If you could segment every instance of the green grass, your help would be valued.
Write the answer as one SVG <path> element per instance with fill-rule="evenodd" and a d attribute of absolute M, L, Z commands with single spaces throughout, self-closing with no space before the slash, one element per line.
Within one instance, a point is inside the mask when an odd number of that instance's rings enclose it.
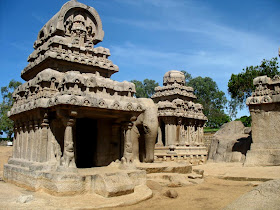
<path fill-rule="evenodd" d="M 205 127 L 204 130 L 205 133 L 209 133 L 216 132 L 220 129 L 218 128 L 213 128 Z"/>

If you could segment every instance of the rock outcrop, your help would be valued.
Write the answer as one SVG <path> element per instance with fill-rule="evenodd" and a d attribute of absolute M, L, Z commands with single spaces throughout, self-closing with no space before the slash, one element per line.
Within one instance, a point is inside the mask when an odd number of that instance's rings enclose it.
<path fill-rule="evenodd" d="M 233 121 L 223 125 L 219 131 L 217 131 L 213 138 L 210 148 L 208 160 L 216 162 L 244 162 L 245 160 L 246 154 L 250 147 L 252 140 L 251 141 L 250 129 L 245 127 L 241 121 Z"/>
<path fill-rule="evenodd" d="M 236 209 L 243 210 L 255 210 L 268 209 L 272 210 L 275 209 L 279 209 L 280 203 L 280 180 L 273 180 L 264 183 L 255 188 L 249 192 L 243 195 L 236 200 L 224 209 L 225 210 L 231 210 Z"/>

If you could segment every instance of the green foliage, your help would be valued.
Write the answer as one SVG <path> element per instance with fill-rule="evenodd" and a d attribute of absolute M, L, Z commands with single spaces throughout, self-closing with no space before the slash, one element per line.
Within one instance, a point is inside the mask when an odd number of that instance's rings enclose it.
<path fill-rule="evenodd" d="M 253 80 L 256 77 L 266 75 L 270 77 L 274 77 L 276 75 L 280 73 L 278 69 L 279 68 L 277 60 L 277 57 L 275 57 L 270 60 L 266 60 L 264 59 L 259 66 L 250 66 L 243 69 L 241 73 L 237 74 L 232 74 L 230 79 L 228 83 L 228 92 L 230 93 L 232 100 L 236 107 L 242 108 L 246 102 L 246 98 L 247 98 L 252 95 L 252 91 L 254 91 Z"/>
<path fill-rule="evenodd" d="M 204 133 L 213 133 L 218 131 L 219 129 L 220 128 L 216 128 L 204 127 Z"/>
<path fill-rule="evenodd" d="M 241 118 L 234 120 L 237 121 L 241 121 L 244 125 L 246 127 L 251 127 L 251 123 L 252 121 L 251 116 L 244 116 L 240 117 Z"/>
<path fill-rule="evenodd" d="M 136 80 L 129 81 L 133 83 L 134 83 L 136 88 L 136 92 L 135 96 L 138 98 L 149 98 L 153 95 L 155 91 L 154 92 L 155 87 L 159 86 L 159 84 L 154 80 L 145 79 L 143 82 Z"/>
<path fill-rule="evenodd" d="M 186 85 L 194 88 L 194 93 L 197 97 L 197 98 L 196 102 L 202 104 L 204 108 L 204 113 L 207 118 L 208 118 L 208 122 L 206 124 L 207 127 L 216 128 L 218 128 L 225 123 L 230 121 L 231 119 L 224 111 L 228 102 L 227 100 L 224 92 L 219 90 L 219 89 L 216 83 L 212 78 L 208 77 L 198 77 L 192 78 L 191 75 L 184 71 L 182 71 L 186 76 L 188 78 L 186 81 Z"/>
<path fill-rule="evenodd" d="M 8 118 L 7 113 L 11 108 L 13 104 L 14 101 L 13 100 L 12 94 L 15 89 L 22 83 L 14 80 L 11 80 L 8 86 L 2 87 L 1 88 L 2 101 L 0 105 L 0 132 L 4 132 L 6 133 L 8 138 L 12 138 L 11 137 L 13 133 L 13 122 Z"/>

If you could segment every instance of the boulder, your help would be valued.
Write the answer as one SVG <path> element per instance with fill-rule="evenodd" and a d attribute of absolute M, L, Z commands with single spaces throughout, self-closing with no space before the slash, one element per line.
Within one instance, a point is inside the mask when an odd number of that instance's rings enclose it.
<path fill-rule="evenodd" d="M 251 134 L 250 129 L 245 127 L 241 121 L 234 121 L 227 123 L 222 126 L 219 131 L 217 131 L 213 137 L 212 144 L 211 142 L 209 153 L 208 160 L 216 162 L 244 162 L 245 160 L 246 154 L 249 149 L 252 142 Z"/>
<path fill-rule="evenodd" d="M 177 191 L 173 189 L 170 189 L 164 192 L 164 196 L 171 198 L 177 198 L 178 196 L 178 195 Z"/>
<path fill-rule="evenodd" d="M 236 209 L 243 210 L 257 210 L 268 209 L 272 210 L 275 209 L 279 209 L 280 205 L 280 180 L 273 180 L 264 183 L 255 188 L 249 192 L 243 195 L 236 200 L 224 209 L 225 210 L 231 210 Z"/>

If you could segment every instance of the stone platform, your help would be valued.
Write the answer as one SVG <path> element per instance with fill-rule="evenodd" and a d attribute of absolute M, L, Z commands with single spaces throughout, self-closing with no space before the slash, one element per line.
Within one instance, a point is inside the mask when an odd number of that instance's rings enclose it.
<path fill-rule="evenodd" d="M 244 167 L 242 163 L 208 163 L 210 162 L 206 163 L 207 164 L 197 166 L 193 166 L 193 169 L 200 169 L 204 170 L 204 174 L 207 178 L 207 176 L 211 177 L 215 177 L 228 180 L 245 181 L 267 181 L 275 179 L 280 179 L 280 166 L 265 166 L 267 167 L 260 166 L 248 167 Z"/>
<path fill-rule="evenodd" d="M 146 172 L 142 170 L 130 169 L 122 170 L 115 166 L 100 167 L 81 169 L 68 170 L 63 170 L 63 168 L 53 168 L 49 165 L 41 164 L 36 164 L 26 161 L 14 159 L 10 159 L 8 163 L 4 167 L 4 180 L 17 185 L 33 191 L 37 191 L 41 190 L 51 194 L 60 196 L 69 195 L 74 195 L 87 193 L 92 194 L 96 194 L 107 198 L 124 195 L 127 195 L 135 192 L 135 187 L 146 186 Z"/>
<path fill-rule="evenodd" d="M 156 162 L 154 163 L 141 163 L 137 164 L 137 169 L 141 170 L 145 170 L 147 174 L 156 173 L 174 173 L 187 174 L 192 173 L 192 167 L 191 165 L 186 163 L 172 162 Z"/>

